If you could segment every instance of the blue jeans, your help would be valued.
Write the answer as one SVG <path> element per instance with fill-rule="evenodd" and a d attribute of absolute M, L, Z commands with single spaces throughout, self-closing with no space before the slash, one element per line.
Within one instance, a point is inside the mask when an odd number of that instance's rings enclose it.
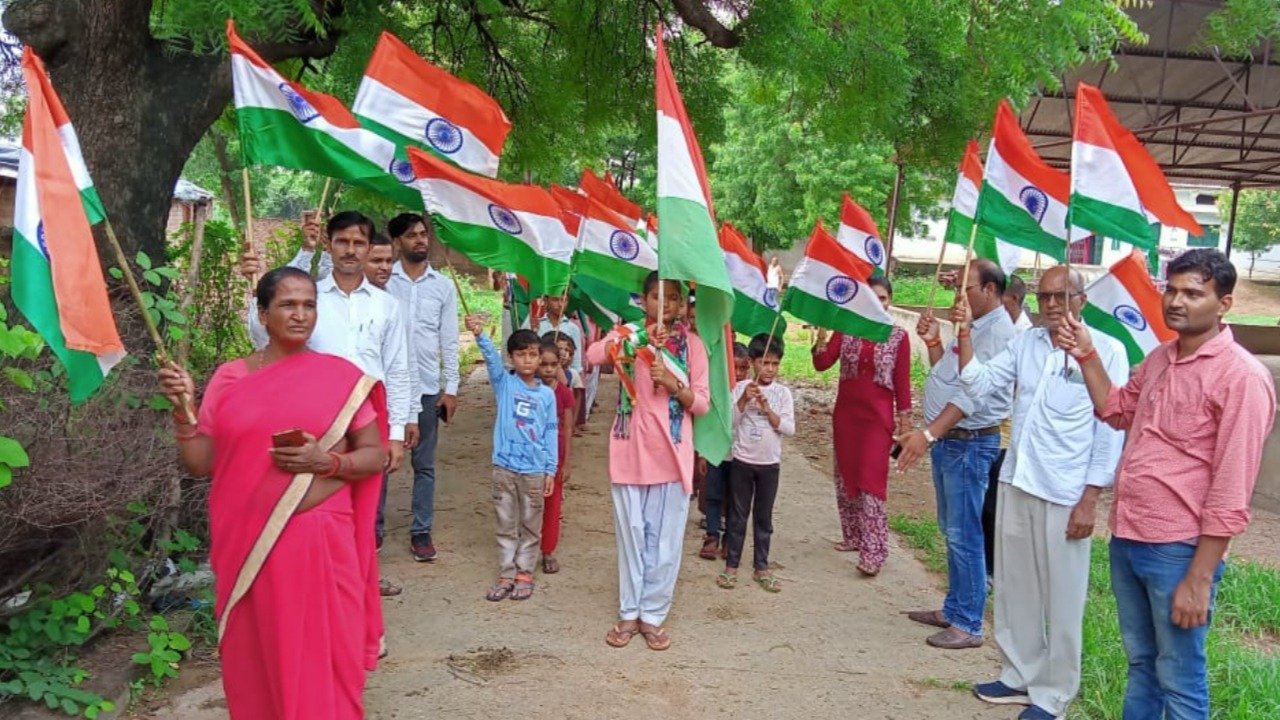
<path fill-rule="evenodd" d="M 411 460 L 414 471 L 414 479 L 412 489 L 411 506 L 413 517 L 410 530 L 411 538 L 431 533 L 434 511 L 434 500 L 436 480 L 435 460 L 438 431 L 437 403 L 439 395 L 423 395 L 422 397 L 422 409 L 418 417 L 420 437 L 412 452 Z"/>
<path fill-rule="evenodd" d="M 948 590 L 942 609 L 944 618 L 958 629 L 981 637 L 986 597 L 986 569 L 983 532 L 981 519 L 990 468 L 1000 451 L 1000 435 L 993 434 L 976 437 L 970 440 L 938 440 L 931 449 L 932 470 L 936 495 L 939 528 L 947 542 Z"/>
<path fill-rule="evenodd" d="M 721 533 L 722 521 L 726 515 L 725 511 L 730 505 L 728 494 L 728 477 L 730 460 L 727 459 L 719 465 L 708 464 L 707 473 L 704 479 L 702 491 L 705 495 L 706 534 L 719 537 Z"/>
<path fill-rule="evenodd" d="M 1210 623 L 1186 631 L 1171 622 L 1172 599 L 1175 589 L 1185 576 L 1196 550 L 1194 545 L 1178 542 L 1152 544 L 1113 537 L 1110 543 L 1111 584 L 1117 603 L 1120 629 L 1128 661 L 1128 677 L 1123 710 L 1123 720 L 1208 720 L 1210 711 L 1206 658 L 1206 642 Z M 1217 587 L 1225 566 L 1221 562 L 1215 572 L 1210 595 L 1210 622 Z"/>

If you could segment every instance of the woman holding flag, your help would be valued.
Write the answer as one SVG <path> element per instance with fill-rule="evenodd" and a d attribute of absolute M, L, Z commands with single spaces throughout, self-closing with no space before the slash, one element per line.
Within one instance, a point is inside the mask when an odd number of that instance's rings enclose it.
<path fill-rule="evenodd" d="M 304 271 L 282 267 L 265 274 L 257 285 L 258 312 L 270 340 L 265 349 L 219 366 L 206 389 L 196 425 L 175 413 L 175 432 L 183 468 L 194 476 L 212 475 L 209 514 L 223 684 L 232 719 L 304 718 L 346 720 L 364 717 L 362 698 L 366 673 L 376 667 L 382 624 L 373 528 L 387 455 L 385 394 L 381 384 L 340 357 L 307 351 L 306 344 L 316 323 L 316 285 Z M 191 376 L 174 364 L 159 371 L 161 391 L 175 403 L 195 395 Z"/>
<path fill-rule="evenodd" d="M 670 280 L 661 281 L 655 271 L 644 280 L 645 326 L 620 325 L 587 350 L 587 361 L 594 365 L 613 363 L 623 386 L 610 442 L 609 475 L 611 480 L 619 570 L 619 620 L 605 637 L 609 646 L 624 647 L 639 633 L 652 650 L 666 650 L 671 642 L 663 626 L 671 605 L 682 554 L 683 537 L 692 487 L 694 456 L 693 417 L 704 414 L 710 408 L 707 353 L 703 342 L 679 320 L 685 301 L 683 284 Z"/>

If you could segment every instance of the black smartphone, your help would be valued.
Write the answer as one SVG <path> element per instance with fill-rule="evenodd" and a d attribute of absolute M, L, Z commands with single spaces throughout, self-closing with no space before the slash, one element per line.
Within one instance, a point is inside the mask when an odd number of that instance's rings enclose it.
<path fill-rule="evenodd" d="M 896 442 L 891 449 L 890 458 L 896 460 L 902 452 L 902 446 Z"/>

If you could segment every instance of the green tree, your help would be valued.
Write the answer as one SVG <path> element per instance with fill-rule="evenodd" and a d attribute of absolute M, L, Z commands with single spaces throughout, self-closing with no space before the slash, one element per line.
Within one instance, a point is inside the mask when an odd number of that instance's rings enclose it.
<path fill-rule="evenodd" d="M 1242 190 L 1239 196 L 1232 245 L 1232 249 L 1247 252 L 1251 256 L 1247 275 L 1252 278 L 1257 257 L 1280 243 L 1280 191 L 1256 190 Z"/>

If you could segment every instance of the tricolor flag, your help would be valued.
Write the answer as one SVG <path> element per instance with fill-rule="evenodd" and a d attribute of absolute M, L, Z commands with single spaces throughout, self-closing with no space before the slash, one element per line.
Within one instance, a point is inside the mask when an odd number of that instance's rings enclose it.
<path fill-rule="evenodd" d="M 629 221 L 633 227 L 641 226 L 645 213 L 639 205 L 627 199 L 616 186 L 607 172 L 603 178 L 597 176 L 591 169 L 584 169 L 579 182 L 579 190 Z"/>
<path fill-rule="evenodd" d="M 620 323 L 642 322 L 645 316 L 639 286 L 633 292 L 622 289 L 593 277 L 582 275 L 576 275 L 572 277 L 567 308 L 569 312 L 580 311 L 586 314 L 598 325 L 606 330 Z"/>
<path fill-rule="evenodd" d="M 23 123 L 23 137 L 15 199 L 11 291 L 14 302 L 66 369 L 72 402 L 82 402 L 101 386 L 109 370 L 126 355 L 112 313 L 91 225 L 105 219 L 105 213 L 82 157 L 78 140 L 64 107 L 53 88 L 42 62 L 29 47 L 24 50 L 22 70 L 28 89 L 28 104 Z"/>
<path fill-rule="evenodd" d="M 659 270 L 661 278 L 695 282 L 697 286 L 697 323 L 699 335 L 708 350 L 711 409 L 695 422 L 695 447 L 710 463 L 719 463 L 729 454 L 732 438 L 732 416 L 730 382 L 733 373 L 729 324 L 733 309 L 734 297 L 723 254 L 719 248 L 709 187 L 702 155 L 677 86 L 663 41 L 664 28 L 659 24 L 656 37 L 657 175 L 657 212 L 663 240 L 658 246 Z"/>
<path fill-rule="evenodd" d="M 842 197 L 840 221 L 836 237 L 839 244 L 872 266 L 875 275 L 887 273 L 888 257 L 873 219 L 866 210 L 852 200 L 846 191 Z"/>
<path fill-rule="evenodd" d="M 472 172 L 491 177 L 496 177 L 503 147 L 511 125 L 498 103 L 482 90 L 423 59 L 397 37 L 384 30 L 367 65 L 351 110 L 363 126 L 401 147 L 419 147 Z"/>
<path fill-rule="evenodd" d="M 1177 334 L 1168 328 L 1163 318 L 1161 294 L 1150 277 L 1144 255 L 1136 251 L 1111 267 L 1108 273 L 1086 287 L 1087 302 L 1081 314 L 1086 325 L 1117 339 L 1125 346 L 1130 365 L 1135 368 L 1153 350 L 1161 344 L 1175 338 Z"/>
<path fill-rule="evenodd" d="M 777 289 L 768 287 L 766 280 L 767 270 L 764 261 L 751 250 L 745 238 L 730 223 L 723 223 L 719 233 L 719 240 L 734 289 L 735 297 L 732 324 L 735 331 L 750 336 L 765 333 L 785 331 L 787 325 L 780 315 L 780 300 Z"/>
<path fill-rule="evenodd" d="M 573 263 L 573 273 L 599 279 L 629 292 L 635 292 L 642 287 L 645 277 L 658 268 L 657 254 L 651 246 L 637 235 L 633 224 L 601 203 L 594 196 L 584 196 L 585 206 L 577 236 L 578 244 Z"/>
<path fill-rule="evenodd" d="M 483 266 L 518 274 L 529 281 L 530 291 L 536 295 L 559 294 L 566 289 L 574 242 L 563 221 L 561 207 L 547 190 L 537 186 L 510 184 L 468 173 L 428 152 L 410 147 L 408 153 L 422 198 L 440 240 Z"/>
<path fill-rule="evenodd" d="M 977 222 L 996 236 L 1021 247 L 1045 254 L 1064 262 L 1068 235 L 1066 223 L 1070 184 L 1067 174 L 1051 167 L 1040 158 L 1019 126 L 1017 119 L 1007 101 L 1002 100 L 998 107 L 976 214 Z M 1072 237 L 1073 241 L 1083 239 L 1088 233 L 1077 230 Z"/>
<path fill-rule="evenodd" d="M 983 173 L 978 144 L 970 139 L 960 165 L 944 240 L 967 248 L 972 234 Z M 994 237 L 988 230 L 979 227 L 973 243 L 975 256 L 995 261 L 1008 274 L 1017 269 L 1021 259 L 1021 248 Z"/>
<path fill-rule="evenodd" d="M 872 276 L 873 268 L 867 263 L 846 250 L 823 227 L 820 220 L 814 228 L 803 257 L 794 270 L 781 309 L 805 321 L 821 327 L 879 342 L 888 340 L 894 322 L 865 281 Z"/>
<path fill-rule="evenodd" d="M 233 21 L 227 20 L 227 35 L 231 53 L 233 88 L 242 155 L 245 163 L 271 165 L 314 172 L 380 193 L 407 207 L 422 208 L 422 198 L 413 186 L 413 169 L 406 160 L 397 156 L 397 147 L 394 143 L 364 128 L 339 100 L 331 96 L 313 91 L 287 79 L 266 62 L 236 34 Z"/>
<path fill-rule="evenodd" d="M 1194 236 L 1203 235 L 1203 230 L 1193 217 L 1180 207 L 1160 167 L 1137 138 L 1120 123 L 1111 111 L 1102 93 L 1096 88 L 1081 82 L 1077 86 L 1071 164 L 1070 221 L 1099 235 L 1121 240 L 1145 249 L 1158 247 L 1160 223 L 1185 229 Z"/>

